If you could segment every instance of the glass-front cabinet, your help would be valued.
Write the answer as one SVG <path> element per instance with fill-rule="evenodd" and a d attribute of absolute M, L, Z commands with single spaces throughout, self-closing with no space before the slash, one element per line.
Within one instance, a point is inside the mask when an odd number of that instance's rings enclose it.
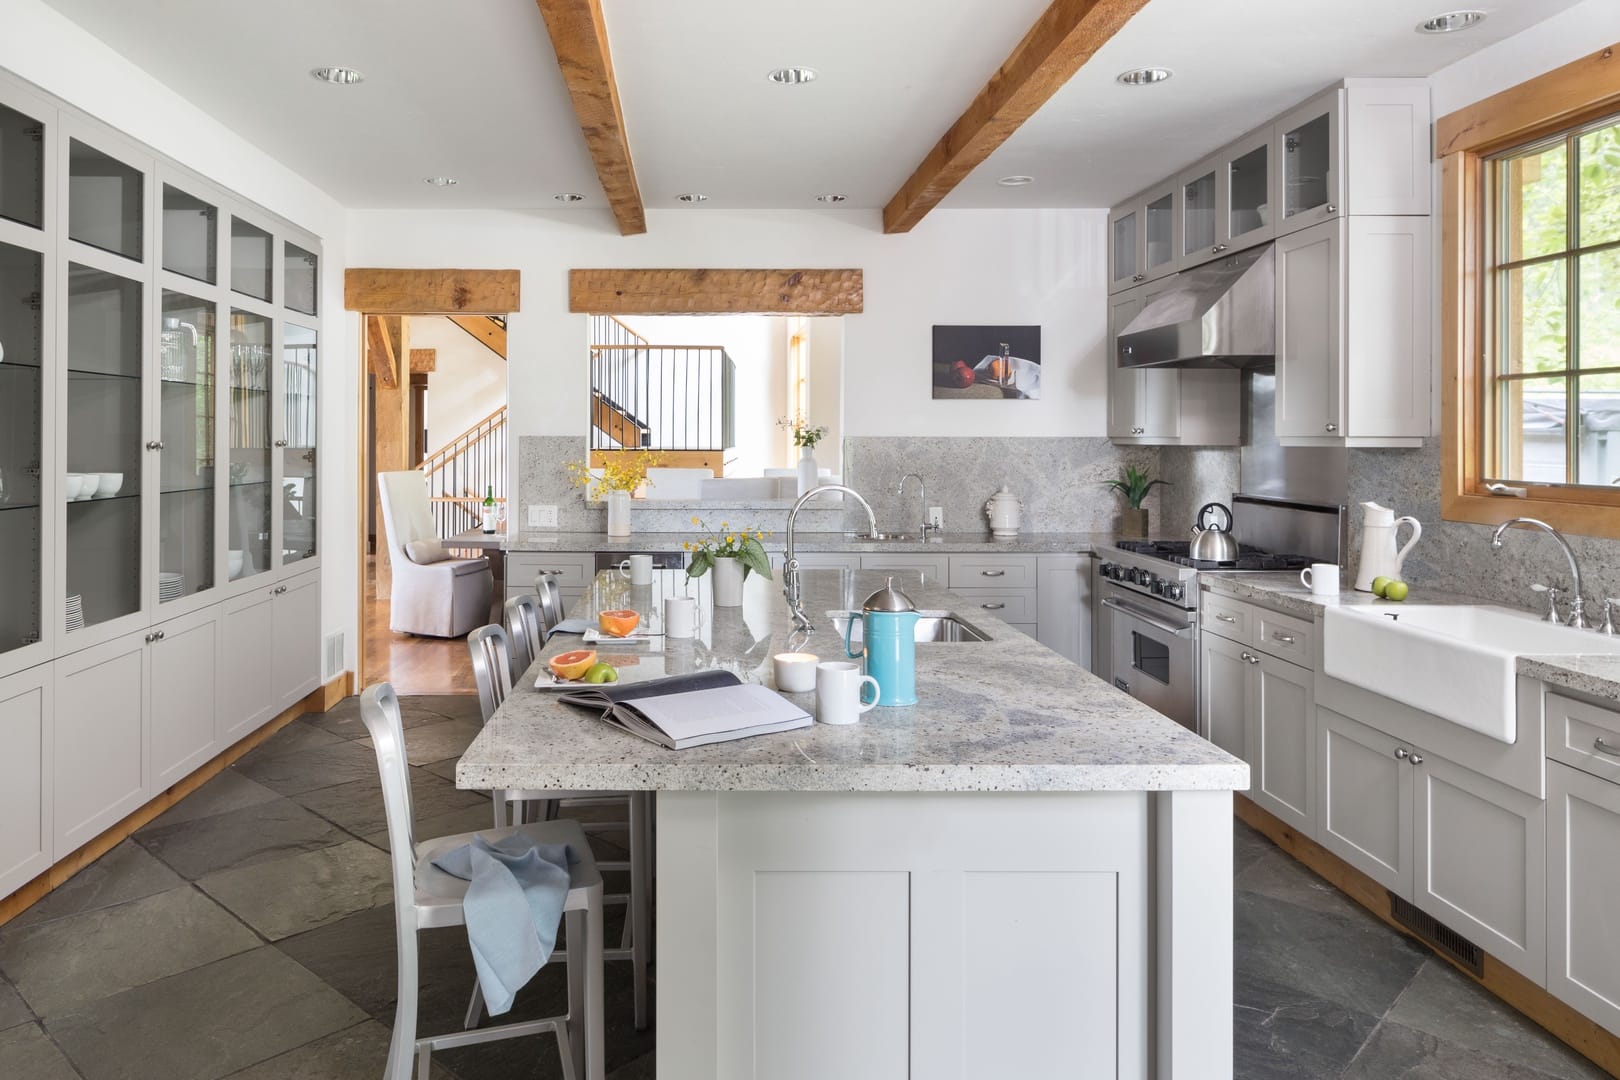
<path fill-rule="evenodd" d="M 1274 234 L 1271 155 L 1274 128 L 1268 124 L 1227 149 L 1221 156 L 1221 187 L 1220 196 L 1222 240 L 1234 248 L 1249 246 L 1272 238 Z"/>
<path fill-rule="evenodd" d="M 262 574 L 275 568 L 272 553 L 274 470 L 272 455 L 272 320 L 265 316 L 234 309 L 230 313 L 229 440 L 230 481 L 228 538 L 229 576 L 234 581 Z"/>
<path fill-rule="evenodd" d="M 283 566 L 315 559 L 318 540 L 317 448 L 318 440 L 318 363 L 317 330 L 289 321 L 284 324 L 280 372 L 282 383 L 282 437 L 277 442 L 281 459 L 281 559 Z"/>
<path fill-rule="evenodd" d="M 162 325 L 159 337 L 159 399 L 158 403 L 159 487 L 158 605 L 162 607 L 212 589 L 216 581 L 217 421 L 218 406 L 215 363 L 216 309 L 213 301 L 165 289 L 162 298 Z"/>
<path fill-rule="evenodd" d="M 1283 212 L 1278 227 L 1279 234 L 1296 231 L 1338 215 L 1341 203 L 1342 117 L 1345 90 L 1335 89 L 1318 96 L 1279 118 L 1275 123 L 1273 185 Z"/>
<path fill-rule="evenodd" d="M 1109 288 L 1111 292 L 1127 288 L 1144 280 L 1141 270 L 1141 215 L 1137 205 L 1133 202 L 1113 211 L 1109 221 Z"/>

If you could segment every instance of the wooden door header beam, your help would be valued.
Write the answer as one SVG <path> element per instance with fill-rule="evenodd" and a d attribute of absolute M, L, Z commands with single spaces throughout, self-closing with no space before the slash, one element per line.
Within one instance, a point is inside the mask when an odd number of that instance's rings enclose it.
<path fill-rule="evenodd" d="M 569 311 L 602 315 L 709 314 L 780 314 L 827 315 L 859 314 L 864 308 L 863 272 L 859 269 L 617 269 L 571 269 L 569 277 Z"/>
<path fill-rule="evenodd" d="M 588 150 L 622 235 L 646 233 L 645 212 L 630 153 L 600 0 L 536 0 L 545 23 Z"/>
<path fill-rule="evenodd" d="M 366 349 L 370 367 L 380 386 L 385 389 L 396 389 L 399 385 L 401 376 L 397 344 L 403 336 L 402 317 L 374 316 L 366 317 L 367 343 Z"/>
<path fill-rule="evenodd" d="M 919 166 L 883 210 L 885 233 L 908 232 L 1067 82 L 1148 0 L 1054 0 L 962 114 L 927 154 Z"/>
<path fill-rule="evenodd" d="M 455 314 L 505 315 L 520 311 L 520 271 L 514 270 L 354 268 L 345 270 L 345 309 L 373 314 L 398 314 L 402 315 Z"/>

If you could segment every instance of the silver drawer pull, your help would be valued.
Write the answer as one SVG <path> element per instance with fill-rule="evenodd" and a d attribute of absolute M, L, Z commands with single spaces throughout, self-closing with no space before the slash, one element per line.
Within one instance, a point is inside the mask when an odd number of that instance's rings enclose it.
<path fill-rule="evenodd" d="M 1620 757 L 1620 748 L 1607 742 L 1599 736 L 1594 739 L 1594 749 L 1602 753 L 1613 756 Z"/>
<path fill-rule="evenodd" d="M 982 576 L 991 577 L 998 577 L 1005 576 L 1006 570 L 985 570 L 981 572 Z"/>
<path fill-rule="evenodd" d="M 1000 610 L 1005 608 L 1006 606 L 1005 602 L 990 602 L 981 604 L 981 608 L 989 610 Z"/>
<path fill-rule="evenodd" d="M 1231 624 L 1236 624 L 1237 620 L 1235 617 L 1217 612 L 1214 617 L 1219 621 Z"/>
<path fill-rule="evenodd" d="M 1280 631 L 1277 631 L 1272 634 L 1273 639 L 1289 645 L 1293 645 L 1297 643 L 1296 638 L 1292 636 L 1285 634 Z"/>

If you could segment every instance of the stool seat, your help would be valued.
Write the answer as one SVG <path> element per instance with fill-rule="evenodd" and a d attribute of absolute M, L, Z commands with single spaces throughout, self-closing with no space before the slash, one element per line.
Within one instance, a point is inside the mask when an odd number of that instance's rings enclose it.
<path fill-rule="evenodd" d="M 585 832 L 577 821 L 564 819 L 511 827 L 450 835 L 422 841 L 416 845 L 415 888 L 414 898 L 418 927 L 424 929 L 464 925 L 463 902 L 470 883 L 438 868 L 432 860 L 479 837 L 492 842 L 520 833 L 535 843 L 553 845 L 567 844 L 575 861 L 570 866 L 570 887 L 564 903 L 564 911 L 586 909 L 591 891 L 601 892 L 602 879 L 593 857 Z"/>

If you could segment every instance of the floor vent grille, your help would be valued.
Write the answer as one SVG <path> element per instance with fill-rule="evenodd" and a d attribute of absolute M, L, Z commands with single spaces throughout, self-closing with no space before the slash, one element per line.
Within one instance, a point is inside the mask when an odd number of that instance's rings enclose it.
<path fill-rule="evenodd" d="M 1391 892 L 1389 896 L 1391 904 L 1391 915 L 1394 920 L 1439 952 L 1448 957 L 1476 976 L 1483 975 L 1483 952 L 1480 947 L 1406 900 Z"/>
<path fill-rule="evenodd" d="M 325 639 L 325 649 L 323 681 L 329 681 L 344 670 L 345 658 L 345 643 L 343 631 L 339 631 L 328 635 Z"/>

